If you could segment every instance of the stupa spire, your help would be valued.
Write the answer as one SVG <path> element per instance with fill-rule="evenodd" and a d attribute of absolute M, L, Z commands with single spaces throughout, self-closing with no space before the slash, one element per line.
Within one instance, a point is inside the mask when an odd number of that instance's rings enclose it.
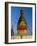
<path fill-rule="evenodd" d="M 24 36 L 22 35 L 27 35 L 27 25 L 26 21 L 24 17 L 24 9 L 21 8 L 20 13 L 21 16 L 20 17 L 18 21 L 17 30 L 19 35 Z"/>
<path fill-rule="evenodd" d="M 22 7 L 20 11 L 21 16 L 25 15 L 24 14 L 24 9 Z"/>

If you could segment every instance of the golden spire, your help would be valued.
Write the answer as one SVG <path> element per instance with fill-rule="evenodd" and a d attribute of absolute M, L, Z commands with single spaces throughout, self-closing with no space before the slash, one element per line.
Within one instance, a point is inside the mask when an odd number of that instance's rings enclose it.
<path fill-rule="evenodd" d="M 21 15 L 19 19 L 17 27 L 18 33 L 19 34 L 22 36 L 22 35 L 26 35 L 27 33 L 27 25 L 26 21 L 24 17 L 24 10 L 22 9 L 21 8 L 20 13 Z"/>

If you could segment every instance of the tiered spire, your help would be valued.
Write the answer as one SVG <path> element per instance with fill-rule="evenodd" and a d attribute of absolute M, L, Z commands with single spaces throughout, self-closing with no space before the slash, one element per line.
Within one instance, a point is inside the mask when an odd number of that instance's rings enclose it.
<path fill-rule="evenodd" d="M 24 17 L 24 10 L 22 8 L 20 11 L 20 15 L 21 15 L 19 19 L 17 28 L 18 32 L 18 34 L 22 36 L 22 35 L 26 35 L 27 33 L 27 25 L 26 21 Z"/>

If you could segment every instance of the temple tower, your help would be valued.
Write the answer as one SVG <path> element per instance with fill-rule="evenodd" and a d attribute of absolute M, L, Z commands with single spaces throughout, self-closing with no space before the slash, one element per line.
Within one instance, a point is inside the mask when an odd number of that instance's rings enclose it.
<path fill-rule="evenodd" d="M 22 8 L 20 11 L 20 15 L 21 15 L 18 21 L 17 28 L 18 34 L 22 36 L 25 35 L 27 35 L 27 24 L 26 20 L 24 16 L 24 10 Z"/>

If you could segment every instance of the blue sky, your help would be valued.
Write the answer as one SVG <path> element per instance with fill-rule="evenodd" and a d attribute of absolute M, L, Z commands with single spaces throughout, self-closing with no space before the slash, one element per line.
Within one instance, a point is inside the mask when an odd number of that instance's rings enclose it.
<path fill-rule="evenodd" d="M 24 17 L 27 23 L 28 31 L 31 35 L 32 30 L 29 29 L 32 29 L 32 7 L 14 7 L 12 5 L 11 10 L 11 25 L 13 25 L 13 30 L 15 34 L 17 31 L 17 24 L 20 16 L 20 12 L 21 8 L 25 9 L 24 10 Z"/>

